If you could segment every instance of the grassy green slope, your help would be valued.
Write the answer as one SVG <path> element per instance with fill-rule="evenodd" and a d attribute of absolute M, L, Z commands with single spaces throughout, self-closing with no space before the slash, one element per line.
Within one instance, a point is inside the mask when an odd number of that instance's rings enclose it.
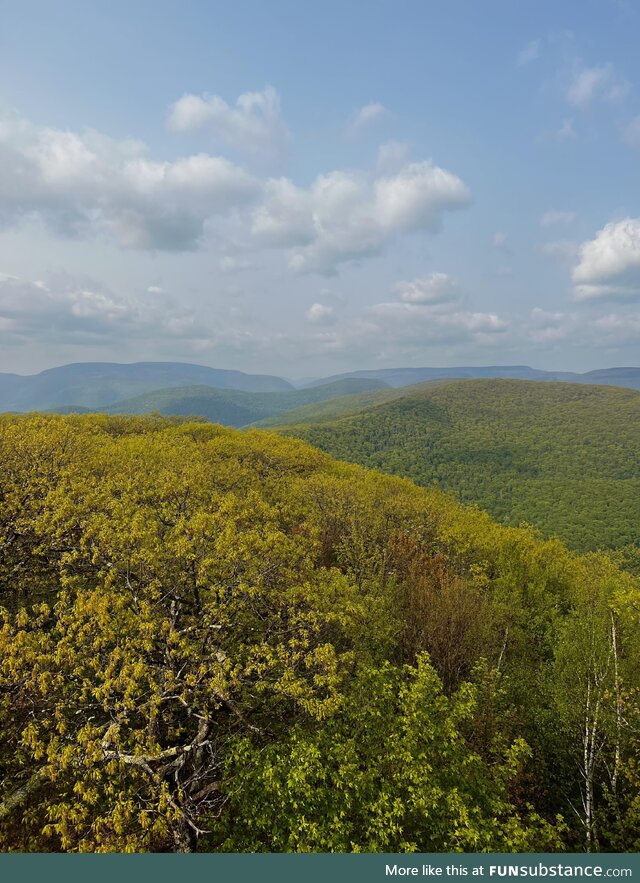
<path fill-rule="evenodd" d="M 235 427 L 242 427 L 271 416 L 281 414 L 291 409 L 337 397 L 346 396 L 367 391 L 384 389 L 386 385 L 380 380 L 347 379 L 309 389 L 278 392 L 252 393 L 235 390 L 223 390 L 201 385 L 157 390 L 118 402 L 101 410 L 111 414 L 143 414 L 156 412 L 165 415 L 200 416 L 217 423 Z"/>
<path fill-rule="evenodd" d="M 364 405 L 362 399 L 350 402 L 355 413 L 341 417 L 335 408 L 318 407 L 315 421 L 311 408 L 287 416 L 290 422 L 300 413 L 304 421 L 282 427 L 282 432 L 300 437 L 337 457 L 414 479 L 422 485 L 436 483 L 466 502 L 474 502 L 505 523 L 513 525 L 527 520 L 548 534 L 557 534 L 577 550 L 640 544 L 640 394 L 636 391 L 600 386 L 503 380 L 466 380 L 396 390 L 395 399 Z"/>

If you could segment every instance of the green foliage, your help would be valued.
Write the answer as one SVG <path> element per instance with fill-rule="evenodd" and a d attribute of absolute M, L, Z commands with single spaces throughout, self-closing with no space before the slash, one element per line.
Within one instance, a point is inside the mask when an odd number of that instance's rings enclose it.
<path fill-rule="evenodd" d="M 475 503 L 505 524 L 532 523 L 549 536 L 554 534 L 579 551 L 640 545 L 640 444 L 640 394 L 634 391 L 585 385 L 498 380 L 443 382 L 384 393 L 380 404 L 355 397 L 286 415 L 288 424 L 299 418 L 302 422 L 282 428 L 285 433 L 301 437 L 336 457 L 406 477 L 426 486 L 434 484 L 452 493 L 462 502 Z"/>
<path fill-rule="evenodd" d="M 223 849 L 336 852 L 499 851 L 549 850 L 561 847 L 560 831 L 527 809 L 522 819 L 509 799 L 508 790 L 531 753 L 522 739 L 515 740 L 489 762 L 471 748 L 463 730 L 477 724 L 479 690 L 467 683 L 449 698 L 443 694 L 442 685 L 424 653 L 412 667 L 359 668 L 347 691 L 344 712 L 331 718 L 325 727 L 310 734 L 297 726 L 283 743 L 259 749 L 247 739 L 237 745 L 229 769 L 231 808 L 224 830 L 228 838 L 221 843 Z M 271 809 L 275 800 L 280 808 L 275 818 Z"/>
<path fill-rule="evenodd" d="M 0 422 L 0 847 L 5 850 L 76 851 L 193 850 L 474 850 L 635 849 L 638 843 L 638 733 L 640 729 L 639 582 L 603 556 L 576 557 L 557 540 L 545 541 L 532 530 L 504 527 L 436 490 L 333 460 L 302 442 L 254 430 L 242 432 L 176 418 L 92 416 L 4 417 Z M 585 735 L 594 730 L 594 695 L 598 702 L 593 763 L 580 770 Z M 592 810 L 588 817 L 581 808 L 588 793 Z"/>
<path fill-rule="evenodd" d="M 381 380 L 348 379 L 300 390 L 254 392 L 232 389 L 219 389 L 204 385 L 197 385 L 154 390 L 99 408 L 108 414 L 133 414 L 138 415 L 156 413 L 164 415 L 199 417 L 224 425 L 242 427 L 305 405 L 352 395 L 367 390 L 380 390 L 386 386 Z M 55 413 L 87 413 L 90 409 L 77 406 L 55 408 Z"/>

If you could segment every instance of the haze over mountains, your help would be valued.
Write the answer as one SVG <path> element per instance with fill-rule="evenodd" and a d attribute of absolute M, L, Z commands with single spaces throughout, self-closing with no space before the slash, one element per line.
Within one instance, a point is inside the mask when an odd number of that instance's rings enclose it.
<path fill-rule="evenodd" d="M 163 413 L 196 414 L 231 425 L 244 425 L 302 405 L 348 394 L 386 387 L 398 388 L 425 381 L 443 379 L 501 378 L 592 384 L 596 383 L 640 389 L 640 367 L 616 367 L 583 373 L 545 371 L 522 366 L 390 368 L 358 371 L 316 379 L 301 386 L 305 391 L 325 386 L 325 393 L 299 396 L 292 382 L 273 375 L 253 374 L 180 362 L 142 362 L 129 364 L 93 362 L 71 364 L 46 370 L 34 375 L 0 374 L 0 411 L 61 410 L 105 410 L 117 405 L 123 413 L 143 413 L 148 410 L 159 410 Z M 227 419 L 222 408 L 219 416 L 212 406 L 216 397 L 200 389 L 196 395 L 194 387 L 267 395 L 265 400 L 242 400 L 234 403 L 248 410 L 246 414 L 240 412 Z M 155 400 L 139 399 L 151 393 L 157 395 Z M 230 398 L 218 397 L 219 401 L 228 404 Z M 270 397 L 274 393 L 284 395 L 285 399 Z M 350 386 L 343 381 L 358 382 Z M 205 410 L 183 410 L 198 407 Z M 203 393 L 207 404 L 200 400 Z M 166 390 L 175 390 L 170 396 Z"/>
<path fill-rule="evenodd" d="M 127 364 L 95 362 L 91 363 L 75 363 L 46 370 L 34 375 L 0 374 L 0 410 L 9 411 L 47 410 L 67 406 L 78 406 L 91 409 L 157 389 L 200 384 L 221 389 L 231 389 L 255 392 L 267 392 L 293 390 L 292 385 L 284 379 L 268 375 L 252 375 L 237 371 L 213 368 L 187 363 L 165 362 L 143 362 Z"/>
<path fill-rule="evenodd" d="M 138 414 L 159 413 L 164 415 L 197 416 L 228 426 L 243 427 L 267 418 L 281 420 L 288 411 L 338 398 L 390 389 L 384 382 L 373 379 L 352 378 L 340 380 L 306 389 L 268 392 L 248 392 L 241 390 L 223 390 L 201 385 L 155 390 L 105 407 L 104 412 L 111 414 Z"/>
<path fill-rule="evenodd" d="M 640 368 L 632 367 L 618 367 L 595 370 L 584 373 L 539 370 L 524 366 L 479 366 L 481 367 L 417 368 L 394 368 L 358 371 L 335 375 L 312 382 L 309 386 L 347 378 L 368 378 L 382 380 L 392 387 L 401 387 L 430 380 L 443 379 L 454 379 L 495 378 L 583 383 L 593 383 L 614 385 L 636 389 L 640 389 Z"/>

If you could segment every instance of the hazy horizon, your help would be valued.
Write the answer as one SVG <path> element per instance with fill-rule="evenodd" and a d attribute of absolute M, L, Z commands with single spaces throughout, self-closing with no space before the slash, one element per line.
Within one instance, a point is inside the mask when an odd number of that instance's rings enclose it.
<path fill-rule="evenodd" d="M 177 359 L 140 359 L 122 360 L 106 359 L 86 360 L 82 362 L 68 362 L 50 365 L 36 371 L 20 371 L 2 370 L 0 374 L 11 374 L 24 377 L 33 376 L 48 371 L 84 364 L 98 364 L 128 366 L 142 364 L 185 364 L 225 371 L 237 371 L 253 375 L 275 376 L 295 384 L 302 384 L 341 374 L 371 372 L 387 370 L 409 370 L 486 369 L 528 368 L 536 371 L 545 371 L 551 373 L 567 373 L 584 374 L 594 371 L 625 369 L 640 370 L 640 366 L 624 365 L 605 365 L 583 370 L 565 369 L 521 363 L 463 363 L 447 365 L 420 365 L 396 364 L 385 366 L 362 365 L 347 371 L 328 371 L 321 373 L 299 375 L 287 374 L 257 369 L 249 371 L 240 368 L 179 358 Z"/>

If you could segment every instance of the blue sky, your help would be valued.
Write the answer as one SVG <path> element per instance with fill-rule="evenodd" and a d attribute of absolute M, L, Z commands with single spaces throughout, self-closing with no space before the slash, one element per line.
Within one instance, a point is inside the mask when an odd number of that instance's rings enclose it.
<path fill-rule="evenodd" d="M 640 5 L 622 0 L 567 2 L 322 2 L 93 2 L 0 0 L 0 370 L 27 373 L 74 360 L 172 359 L 297 377 L 378 366 L 528 363 L 537 367 L 581 370 L 640 361 Z"/>

